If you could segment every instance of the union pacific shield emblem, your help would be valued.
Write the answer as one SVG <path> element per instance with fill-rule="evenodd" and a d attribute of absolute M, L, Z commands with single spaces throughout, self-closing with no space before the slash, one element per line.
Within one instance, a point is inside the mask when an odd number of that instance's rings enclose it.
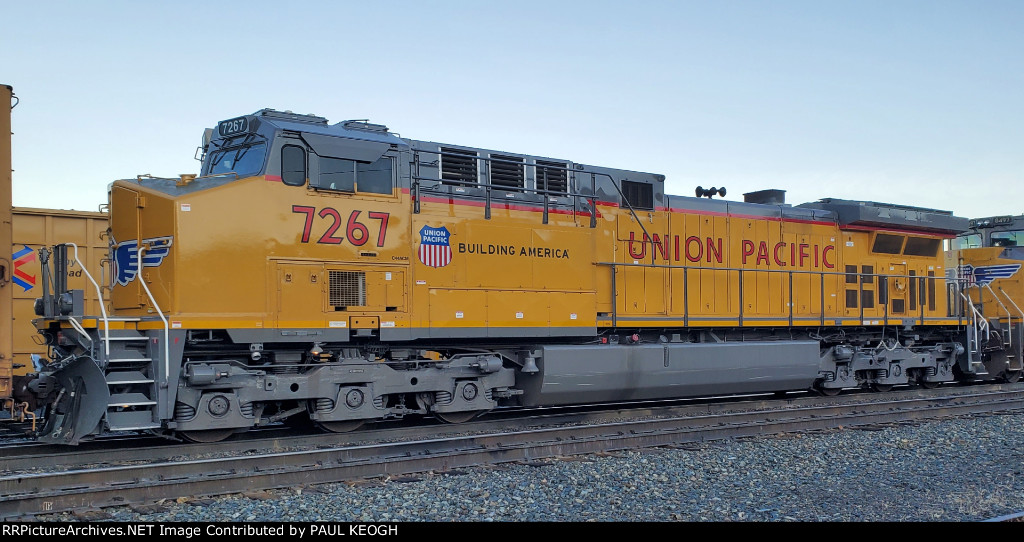
<path fill-rule="evenodd" d="M 450 233 L 446 227 L 435 228 L 426 225 L 420 230 L 421 242 L 418 252 L 419 261 L 428 266 L 437 268 L 446 266 L 452 260 L 452 253 L 450 245 Z"/>

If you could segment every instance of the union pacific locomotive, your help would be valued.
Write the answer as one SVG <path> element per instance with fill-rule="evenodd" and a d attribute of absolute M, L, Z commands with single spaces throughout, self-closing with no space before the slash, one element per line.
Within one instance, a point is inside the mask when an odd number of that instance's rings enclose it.
<path fill-rule="evenodd" d="M 109 261 L 102 279 L 110 301 L 100 314 L 85 314 L 82 291 L 68 289 L 62 279 L 73 244 L 40 251 L 52 288 L 37 303 L 37 326 L 49 345 L 49 362 L 30 387 L 49 411 L 39 438 L 68 445 L 109 432 L 144 431 L 203 442 L 288 419 L 309 419 L 328 431 L 349 431 L 369 422 L 426 414 L 456 424 L 500 406 L 553 405 L 811 389 L 830 394 L 852 387 L 933 386 L 958 379 L 1018 379 L 1022 368 L 1020 257 L 983 248 L 943 252 L 943 242 L 968 229 L 968 221 L 947 211 L 835 198 L 792 206 L 778 189 L 745 194 L 743 203 L 712 198 L 725 190 L 698 188 L 696 197 L 667 196 L 662 175 L 580 164 L 573 161 L 401 138 L 383 126 L 363 121 L 329 122 L 321 117 L 267 109 L 219 123 L 204 135 L 201 175 L 118 180 L 109 187 Z"/>

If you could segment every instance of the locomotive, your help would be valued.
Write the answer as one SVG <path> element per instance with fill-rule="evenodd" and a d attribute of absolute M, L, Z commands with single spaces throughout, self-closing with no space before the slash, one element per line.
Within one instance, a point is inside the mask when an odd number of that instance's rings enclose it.
<path fill-rule="evenodd" d="M 383 125 L 266 109 L 221 122 L 203 134 L 201 174 L 117 180 L 109 188 L 109 256 L 104 267 L 100 314 L 86 314 L 81 290 L 67 289 L 64 266 L 77 247 L 64 244 L 40 251 L 46 289 L 36 304 L 36 325 L 48 347 L 48 361 L 29 387 L 48 411 L 39 439 L 69 445 L 110 432 L 141 431 L 198 442 L 218 441 L 240 431 L 283 421 L 310 420 L 327 431 L 351 431 L 365 423 L 426 414 L 456 424 L 505 406 L 542 406 L 814 389 L 829 395 L 854 387 L 933 386 L 956 380 L 1018 380 L 1021 370 L 1020 256 L 970 248 L 942 249 L 970 223 L 948 211 L 836 198 L 790 206 L 782 189 L 747 193 L 742 202 L 713 198 L 726 190 L 698 188 L 694 197 L 667 195 L 663 175 L 581 164 L 562 159 L 402 138 Z"/>

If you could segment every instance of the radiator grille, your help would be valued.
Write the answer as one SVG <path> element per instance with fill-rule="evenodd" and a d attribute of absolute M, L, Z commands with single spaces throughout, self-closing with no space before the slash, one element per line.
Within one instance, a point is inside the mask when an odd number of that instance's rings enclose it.
<path fill-rule="evenodd" d="M 490 163 L 491 171 L 491 183 L 496 187 L 519 188 L 524 188 L 524 172 L 523 159 L 519 157 L 492 154 Z"/>
<path fill-rule="evenodd" d="M 469 151 L 458 149 L 441 147 L 441 176 L 443 184 L 453 184 L 459 186 L 464 186 L 468 183 L 474 184 L 478 182 L 477 175 L 477 153 L 473 151 Z M 446 183 L 445 180 L 458 181 L 456 182 Z"/>
<path fill-rule="evenodd" d="M 366 305 L 365 273 L 361 272 L 337 271 L 329 271 L 329 302 L 332 307 L 360 307 Z"/>
<path fill-rule="evenodd" d="M 563 163 L 538 160 L 536 162 L 536 187 L 541 190 L 546 190 L 561 193 L 566 193 L 568 187 L 566 170 L 567 164 Z"/>

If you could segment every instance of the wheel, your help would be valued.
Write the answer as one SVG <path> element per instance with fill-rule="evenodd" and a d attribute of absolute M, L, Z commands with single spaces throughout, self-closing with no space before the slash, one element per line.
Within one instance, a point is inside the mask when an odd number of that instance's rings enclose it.
<path fill-rule="evenodd" d="M 486 412 L 484 409 L 479 411 L 457 412 L 443 413 L 439 412 L 435 413 L 438 418 L 447 423 L 453 424 L 464 423 Z"/>
<path fill-rule="evenodd" d="M 364 420 L 348 420 L 350 421 L 318 422 L 317 425 L 324 430 L 333 433 L 344 433 L 356 430 L 364 424 Z"/>
<path fill-rule="evenodd" d="M 1021 375 L 1021 371 L 1005 371 L 1001 376 L 1001 380 L 1008 383 L 1014 383 L 1020 380 Z"/>
<path fill-rule="evenodd" d="M 933 382 L 921 380 L 919 382 L 922 388 L 927 389 L 932 389 L 936 388 L 941 384 L 938 382 Z"/>
<path fill-rule="evenodd" d="M 841 391 L 841 388 L 817 388 L 816 391 L 822 395 L 829 397 L 833 397 L 839 395 Z"/>
<path fill-rule="evenodd" d="M 892 384 L 881 384 L 875 383 L 871 385 L 872 389 L 877 392 L 887 392 L 892 390 L 893 386 Z"/>
<path fill-rule="evenodd" d="M 184 440 L 194 443 L 212 443 L 224 440 L 233 435 L 236 429 L 215 429 L 213 430 L 183 431 L 178 433 Z"/>
<path fill-rule="evenodd" d="M 842 388 L 827 388 L 822 385 L 823 380 L 819 380 L 814 382 L 812 386 L 813 391 L 817 392 L 821 395 L 831 397 L 838 395 L 841 391 Z"/>

